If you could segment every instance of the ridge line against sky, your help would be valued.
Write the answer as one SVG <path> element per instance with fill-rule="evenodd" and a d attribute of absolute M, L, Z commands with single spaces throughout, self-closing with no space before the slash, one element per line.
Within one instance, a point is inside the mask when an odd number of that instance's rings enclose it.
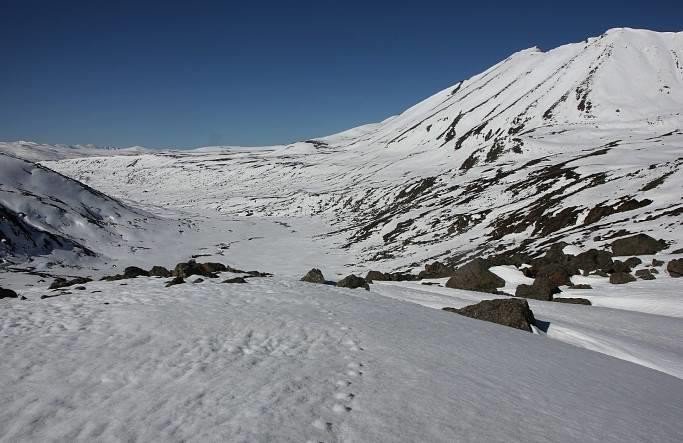
<path fill-rule="evenodd" d="M 439 91 L 480 72 L 517 51 L 537 45 L 544 50 L 596 36 L 613 27 L 643 28 L 658 31 L 680 31 L 683 26 L 683 2 L 576 1 L 554 4 L 537 1 L 488 3 L 484 6 L 443 1 L 403 2 L 262 2 L 252 5 L 230 2 L 65 2 L 8 0 L 0 4 L 0 52 L 3 63 L 0 78 L 0 140 L 29 140 L 43 143 L 92 144 L 113 146 L 190 147 L 213 145 L 267 146 L 323 136 L 392 116 Z"/>

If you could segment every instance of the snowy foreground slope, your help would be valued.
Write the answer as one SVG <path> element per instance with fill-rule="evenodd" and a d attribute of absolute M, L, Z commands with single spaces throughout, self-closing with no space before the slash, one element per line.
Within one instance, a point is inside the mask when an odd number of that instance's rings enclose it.
<path fill-rule="evenodd" d="M 381 297 L 375 294 L 275 278 L 250 279 L 248 284 L 232 285 L 212 282 L 164 288 L 162 279 L 138 278 L 121 287 L 117 282 L 89 283 L 87 291 L 38 302 L 0 302 L 1 355 L 0 428 L 2 440 L 119 441 L 554 441 L 679 441 L 683 431 L 683 383 L 679 379 L 633 364 L 512 329 Z"/>

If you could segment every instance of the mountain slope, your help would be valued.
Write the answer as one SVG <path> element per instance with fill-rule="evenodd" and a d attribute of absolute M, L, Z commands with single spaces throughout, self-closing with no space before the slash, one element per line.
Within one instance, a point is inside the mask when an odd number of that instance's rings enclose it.
<path fill-rule="evenodd" d="M 465 257 L 515 249 L 534 252 L 550 242 L 562 240 L 584 247 L 600 245 L 629 232 L 645 232 L 678 246 L 683 242 L 680 226 L 683 203 L 680 192 L 683 137 L 683 33 L 666 33 L 616 28 L 599 37 L 544 52 L 534 48 L 516 53 L 483 73 L 440 92 L 393 118 L 324 138 L 293 144 L 267 152 L 176 152 L 129 157 L 89 158 L 47 163 L 53 168 L 110 193 L 137 201 L 179 207 L 202 214 L 217 212 L 234 215 L 280 216 L 319 215 L 333 225 L 330 236 L 360 261 L 376 260 L 382 268 L 399 268 L 437 258 L 457 262 Z"/>

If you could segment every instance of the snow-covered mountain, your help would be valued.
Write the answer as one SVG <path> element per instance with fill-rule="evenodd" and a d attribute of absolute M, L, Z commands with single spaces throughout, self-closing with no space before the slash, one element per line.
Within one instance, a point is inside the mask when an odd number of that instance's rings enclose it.
<path fill-rule="evenodd" d="M 0 142 L 0 153 L 8 154 L 31 161 L 59 160 L 64 159 L 92 156 L 125 155 L 139 154 L 148 151 L 145 147 L 135 146 L 126 148 L 104 147 L 100 147 L 91 144 L 83 145 L 72 145 L 58 144 L 52 145 L 26 141 L 17 141 L 13 142 Z"/>
<path fill-rule="evenodd" d="M 334 226 L 329 235 L 360 262 L 377 261 L 377 268 L 401 268 L 437 258 L 456 262 L 466 257 L 504 250 L 533 251 L 560 239 L 581 247 L 600 245 L 628 232 L 645 232 L 681 247 L 682 182 L 683 110 L 683 33 L 662 33 L 629 29 L 612 29 L 601 36 L 543 52 L 536 48 L 520 51 L 482 73 L 438 93 L 397 116 L 331 136 L 264 151 L 149 153 L 132 157 L 85 158 L 45 163 L 55 169 L 110 194 L 141 202 L 180 207 L 199 213 L 269 216 L 321 216 Z"/>
<path fill-rule="evenodd" d="M 0 153 L 0 248 L 0 258 L 11 258 L 15 260 L 51 254 L 58 251 L 80 255 L 93 256 L 99 252 L 132 246 L 149 234 L 151 226 L 159 230 L 160 220 L 145 211 L 130 207 L 119 201 L 81 183 L 40 165 L 23 159 Z"/>

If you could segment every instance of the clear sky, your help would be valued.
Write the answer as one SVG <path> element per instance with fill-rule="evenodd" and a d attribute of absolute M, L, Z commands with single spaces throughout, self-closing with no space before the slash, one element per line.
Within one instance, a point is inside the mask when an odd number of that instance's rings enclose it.
<path fill-rule="evenodd" d="M 249 146 L 283 143 L 325 135 L 393 115 L 442 89 L 480 72 L 515 51 L 536 45 L 545 49 L 599 35 L 609 28 L 623 26 L 668 31 L 683 31 L 683 1 L 550 1 L 483 2 L 431 1 L 243 1 L 65 1 L 0 0 L 0 140 L 30 140 L 47 143 L 90 143 L 119 146 L 188 147 L 220 144 Z"/>

